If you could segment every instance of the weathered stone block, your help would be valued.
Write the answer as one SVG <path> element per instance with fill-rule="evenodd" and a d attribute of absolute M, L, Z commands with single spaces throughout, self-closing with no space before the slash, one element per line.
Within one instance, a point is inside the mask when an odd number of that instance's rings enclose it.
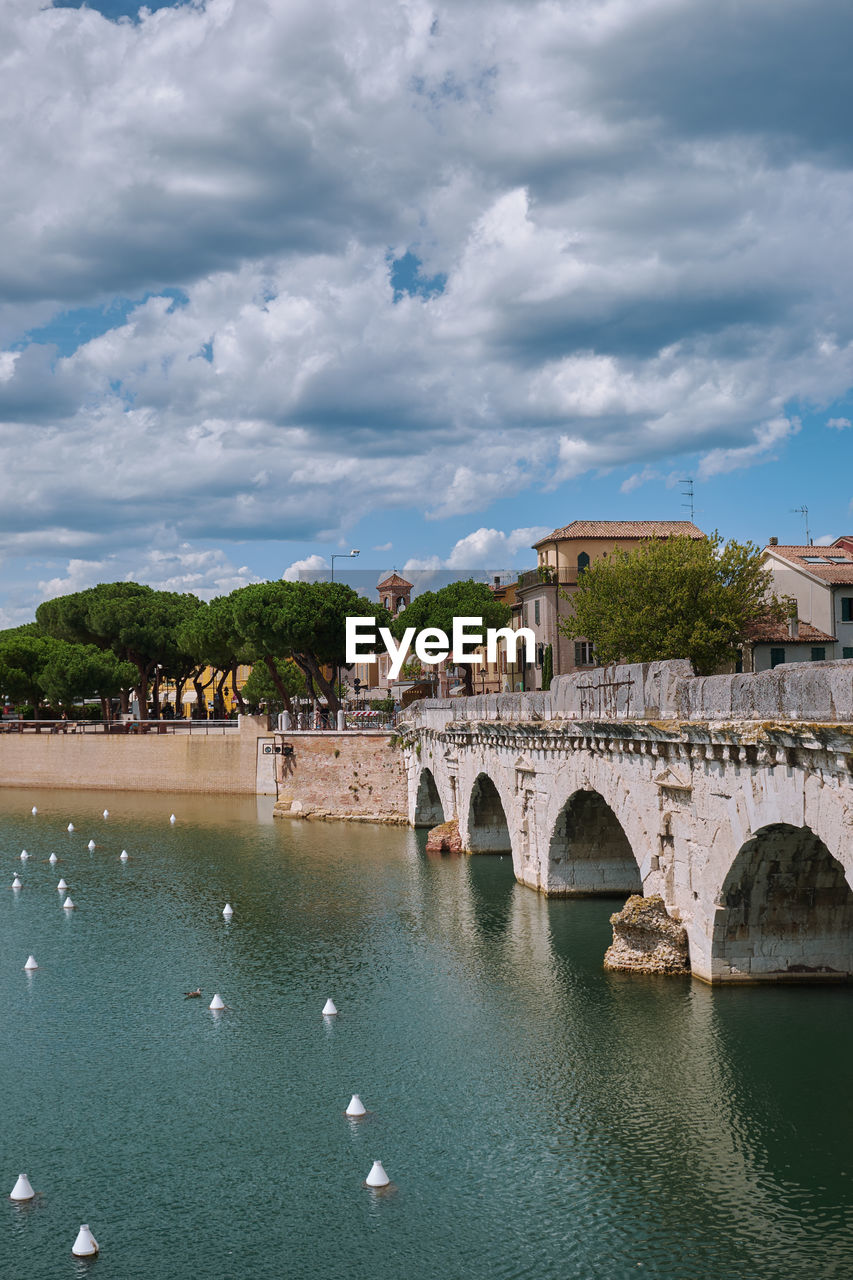
<path fill-rule="evenodd" d="M 462 841 L 460 836 L 458 819 L 453 819 L 431 829 L 428 834 L 426 846 L 426 852 L 439 853 L 443 852 L 462 853 Z"/>
<path fill-rule="evenodd" d="M 690 972 L 686 931 L 681 925 L 671 919 L 661 897 L 657 895 L 647 898 L 632 894 L 621 911 L 610 916 L 615 939 L 605 956 L 604 969 L 615 971 L 639 971 L 653 973 L 684 974 Z"/>

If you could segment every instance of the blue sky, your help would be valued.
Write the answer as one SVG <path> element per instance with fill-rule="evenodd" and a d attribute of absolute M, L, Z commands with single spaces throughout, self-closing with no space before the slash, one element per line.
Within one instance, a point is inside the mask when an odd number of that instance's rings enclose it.
<path fill-rule="evenodd" d="M 805 504 L 815 540 L 853 531 L 853 267 L 849 231 L 853 203 L 852 88 L 845 57 L 853 39 L 853 11 L 839 0 L 757 0 L 745 7 L 702 0 L 456 0 L 453 5 L 397 0 L 221 0 L 137 10 L 123 2 L 45 7 L 42 0 L 9 0 L 0 13 L 4 237 L 0 238 L 0 428 L 5 500 L 0 505 L 0 626 L 26 620 L 45 596 L 125 576 L 208 596 L 359 546 L 359 568 L 507 569 L 531 564 L 534 537 L 576 518 L 686 517 L 680 479 L 694 477 L 696 523 L 739 539 L 801 541 Z"/>

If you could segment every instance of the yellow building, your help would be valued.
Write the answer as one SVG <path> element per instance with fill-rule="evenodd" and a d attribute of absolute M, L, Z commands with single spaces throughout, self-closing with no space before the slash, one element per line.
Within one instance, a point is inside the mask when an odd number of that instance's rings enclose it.
<path fill-rule="evenodd" d="M 199 679 L 199 683 L 203 690 L 205 709 L 212 717 L 214 699 L 218 683 L 222 675 L 221 671 L 206 666 Z M 195 684 L 191 679 L 183 685 L 180 715 L 184 718 L 192 718 L 196 710 L 197 698 Z M 229 672 L 222 691 L 224 712 L 226 718 L 233 712 L 239 712 L 239 706 L 234 696 L 232 678 Z M 162 682 L 160 686 L 160 697 L 161 709 L 168 702 L 174 707 L 176 692 L 174 682 Z M 237 667 L 237 685 L 241 690 L 252 671 L 251 665 L 243 664 Z M 221 712 L 217 710 L 217 718 L 221 718 Z"/>

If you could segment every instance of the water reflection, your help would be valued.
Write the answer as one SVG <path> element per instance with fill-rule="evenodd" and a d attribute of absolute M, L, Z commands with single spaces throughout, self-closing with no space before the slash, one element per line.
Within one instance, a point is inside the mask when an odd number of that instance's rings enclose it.
<path fill-rule="evenodd" d="M 85 849 L 90 820 L 105 804 L 96 794 L 41 794 L 32 820 L 29 794 L 5 797 L 0 840 L 10 862 L 24 835 L 34 852 L 23 897 L 0 896 L 0 1020 L 0 1087 L 8 1099 L 4 1140 L 10 1164 L 48 1172 L 51 1211 L 23 1220 L 10 1208 L 6 1243 L 27 1280 L 55 1280 L 69 1258 L 58 1224 L 88 1216 L 104 1251 L 97 1263 L 100 1280 L 220 1280 L 234 1262 L 255 1280 L 290 1274 L 332 1280 L 379 1273 L 386 1280 L 516 1277 L 618 1279 L 638 1271 L 654 1280 L 843 1277 L 852 1245 L 845 1176 L 853 1119 L 840 1071 L 851 1055 L 850 991 L 775 988 L 714 991 L 686 980 L 603 973 L 612 901 L 547 900 L 515 883 L 509 858 L 425 858 L 422 833 L 338 824 L 258 821 L 256 803 L 198 798 L 197 822 L 177 797 L 110 796 L 102 849 Z M 64 874 L 83 906 L 74 927 L 59 928 L 54 907 L 57 872 L 43 860 L 71 815 L 80 831 L 64 853 Z M 381 1158 L 399 1191 L 376 1199 L 361 1186 L 375 1158 Z M 370 1115 L 357 1123 L 341 1114 L 354 1089 L 365 1099 Z M 18 967 L 32 950 L 44 967 L 21 982 Z M 206 1007 L 217 990 L 230 1009 L 218 1016 Z M 230 927 L 220 915 L 226 899 L 240 906 Z M 329 995 L 341 1011 L 338 1019 L 320 1016 Z M 117 862 L 122 846 L 134 851 L 127 866 Z M 234 1256 L 221 1252 L 224 1229 Z M 204 1000 L 183 999 L 200 986 Z"/>

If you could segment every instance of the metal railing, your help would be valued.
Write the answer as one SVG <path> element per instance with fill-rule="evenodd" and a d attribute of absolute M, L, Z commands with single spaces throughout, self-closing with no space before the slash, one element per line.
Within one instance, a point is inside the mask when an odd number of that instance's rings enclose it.
<path fill-rule="evenodd" d="M 98 721 L 44 720 L 4 718 L 0 722 L 0 733 L 89 734 L 137 735 L 142 734 L 186 734 L 217 735 L 237 731 L 239 726 L 237 720 L 173 720 L 123 721 L 106 722 Z"/>
<path fill-rule="evenodd" d="M 549 585 L 576 585 L 578 580 L 578 572 L 574 569 L 550 569 L 547 576 L 541 575 L 537 569 L 522 572 L 519 576 L 517 585 L 520 590 L 535 586 Z"/>

